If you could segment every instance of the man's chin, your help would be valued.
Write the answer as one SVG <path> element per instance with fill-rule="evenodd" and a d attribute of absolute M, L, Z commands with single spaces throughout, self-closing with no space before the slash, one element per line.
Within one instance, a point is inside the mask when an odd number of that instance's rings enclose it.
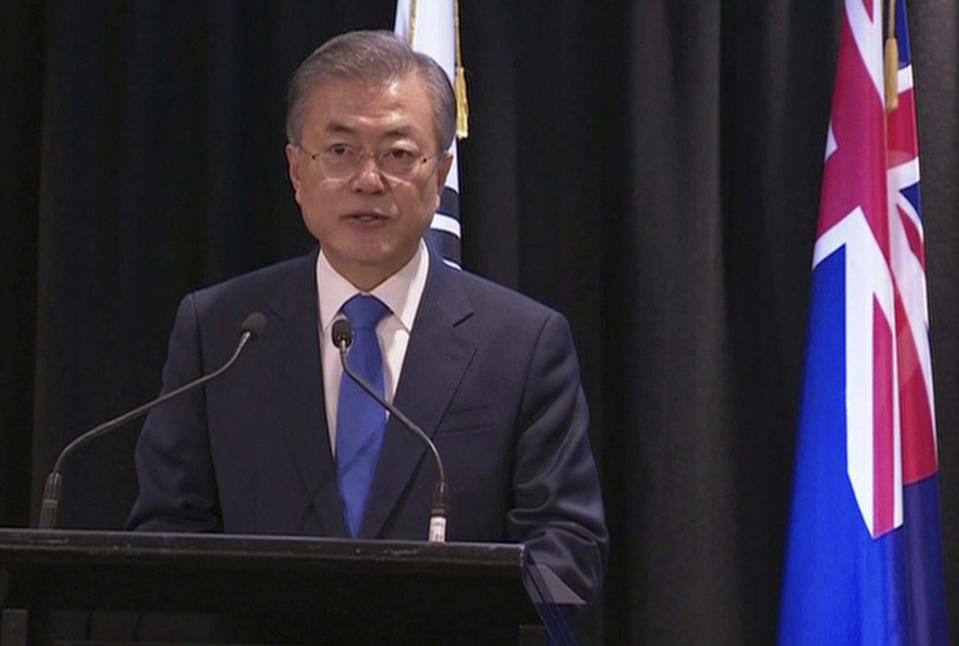
<path fill-rule="evenodd" d="M 351 249 L 349 254 L 340 254 L 330 253 L 324 250 L 331 265 L 338 272 L 359 288 L 368 291 L 396 272 L 404 266 L 415 253 L 415 248 L 408 253 L 401 253 L 395 249 L 379 247 L 375 248 L 362 247 Z"/>

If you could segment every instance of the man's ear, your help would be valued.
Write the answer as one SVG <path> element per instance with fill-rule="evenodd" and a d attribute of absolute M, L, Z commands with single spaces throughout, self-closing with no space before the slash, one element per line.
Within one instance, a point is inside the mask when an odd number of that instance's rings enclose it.
<path fill-rule="evenodd" d="M 453 153 L 447 150 L 440 159 L 437 166 L 437 190 L 440 195 L 446 184 L 446 179 L 451 169 L 453 160 Z"/>
<path fill-rule="evenodd" d="M 300 202 L 300 189 L 301 185 L 300 168 L 300 158 L 298 147 L 289 143 L 285 146 L 285 151 L 288 164 L 288 170 L 289 176 L 294 192 L 295 199 L 299 205 Z"/>

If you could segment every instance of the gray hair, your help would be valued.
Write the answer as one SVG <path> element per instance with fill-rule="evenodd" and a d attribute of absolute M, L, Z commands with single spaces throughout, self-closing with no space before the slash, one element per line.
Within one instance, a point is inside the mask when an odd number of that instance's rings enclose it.
<path fill-rule="evenodd" d="M 288 141 L 296 145 L 300 140 L 306 108 L 312 92 L 324 82 L 333 79 L 369 84 L 386 83 L 404 78 L 413 73 L 418 74 L 432 105 L 436 137 L 440 152 L 447 150 L 452 144 L 456 126 L 456 103 L 451 84 L 443 68 L 431 57 L 413 50 L 400 38 L 388 31 L 355 31 L 343 34 L 328 40 L 303 61 L 292 77 L 289 84 L 286 128 Z"/>

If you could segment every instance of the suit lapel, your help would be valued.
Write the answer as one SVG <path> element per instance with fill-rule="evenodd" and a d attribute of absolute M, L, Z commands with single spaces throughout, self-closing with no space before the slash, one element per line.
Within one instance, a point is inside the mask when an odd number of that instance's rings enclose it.
<path fill-rule="evenodd" d="M 323 392 L 322 372 L 319 349 L 318 314 L 314 253 L 307 267 L 297 266 L 298 270 L 270 304 L 277 317 L 277 331 L 270 334 L 275 376 L 273 395 L 278 405 L 277 417 L 283 438 L 309 502 L 320 521 L 324 535 L 342 537 L 346 535 L 337 489 L 332 454 L 329 443 Z M 310 508 L 301 511 L 301 528 Z"/>
<path fill-rule="evenodd" d="M 431 251 L 429 276 L 414 324 L 393 403 L 430 437 L 435 434 L 441 419 L 475 351 L 475 344 L 458 332 L 456 326 L 472 313 L 472 308 L 460 284 L 458 272 L 447 267 Z M 423 444 L 396 419 L 391 417 L 387 425 L 380 456 L 359 534 L 359 538 L 375 538 L 379 534 L 407 484 L 427 452 Z M 431 474 L 435 467 L 429 465 Z"/>

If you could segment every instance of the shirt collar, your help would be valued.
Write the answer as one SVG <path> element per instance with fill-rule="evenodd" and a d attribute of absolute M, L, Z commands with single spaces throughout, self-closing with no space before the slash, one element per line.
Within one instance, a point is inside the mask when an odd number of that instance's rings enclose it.
<path fill-rule="evenodd" d="M 429 268 L 429 258 L 425 243 L 421 240 L 412 258 L 400 269 L 369 292 L 363 292 L 357 288 L 331 266 L 321 248 L 318 256 L 316 268 L 320 322 L 325 336 L 333 322 L 340 317 L 340 311 L 344 303 L 358 293 L 369 293 L 383 302 L 409 333 L 412 328 L 418 306 L 425 286 Z"/>

